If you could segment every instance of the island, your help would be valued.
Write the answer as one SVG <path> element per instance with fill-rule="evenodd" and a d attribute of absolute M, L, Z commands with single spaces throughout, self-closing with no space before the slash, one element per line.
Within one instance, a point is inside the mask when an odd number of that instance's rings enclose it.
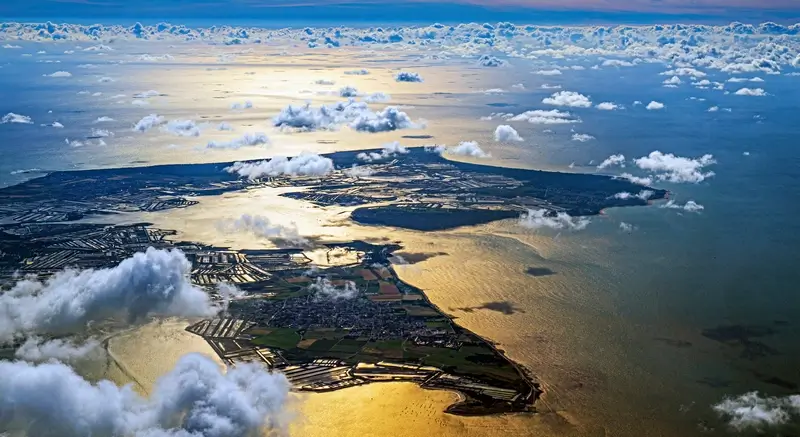
<path fill-rule="evenodd" d="M 175 231 L 159 229 L 145 223 L 122 226 L 103 224 L 105 215 L 195 207 L 201 197 L 240 190 L 280 188 L 283 196 L 323 207 L 349 207 L 352 221 L 364 224 L 398 227 L 428 232 L 518 217 L 530 209 L 545 210 L 548 215 L 564 213 L 574 216 L 599 214 L 604 208 L 646 205 L 651 200 L 666 198 L 667 192 L 606 176 L 504 168 L 448 160 L 426 147 L 391 151 L 373 150 L 332 153 L 324 156 L 332 160 L 335 169 L 325 175 L 242 178 L 225 170 L 233 163 L 170 165 L 93 170 L 55 172 L 0 190 L 0 292 L 23 274 L 44 278 L 66 268 L 108 268 L 148 247 L 180 249 L 192 263 L 191 280 L 219 301 L 218 284 L 230 284 L 242 291 L 218 316 L 195 323 L 186 329 L 204 338 L 222 360 L 231 365 L 253 361 L 283 372 L 297 390 L 325 391 L 384 381 L 410 381 L 428 389 L 444 389 L 460 393 L 460 400 L 446 409 L 449 414 L 478 415 L 532 411 L 542 391 L 533 374 L 508 358 L 496 344 L 464 328 L 429 301 L 423 291 L 399 279 L 392 265 L 402 244 L 358 241 L 328 242 L 309 240 L 312 247 L 283 247 L 270 250 L 236 250 L 172 240 Z M 324 250 L 330 262 L 323 266 L 312 265 L 308 250 Z"/>

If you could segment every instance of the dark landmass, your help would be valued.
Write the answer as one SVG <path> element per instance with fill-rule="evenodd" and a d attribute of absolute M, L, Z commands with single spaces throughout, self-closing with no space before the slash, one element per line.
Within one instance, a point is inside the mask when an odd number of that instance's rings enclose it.
<path fill-rule="evenodd" d="M 188 197 L 216 195 L 256 187 L 298 187 L 306 190 L 286 193 L 282 196 L 326 206 L 364 206 L 352 212 L 352 219 L 367 224 L 377 224 L 421 230 L 439 230 L 515 217 L 529 209 L 546 209 L 552 216 L 562 211 L 574 216 L 599 214 L 604 208 L 647 205 L 646 201 L 634 196 L 624 199 L 614 198 L 614 194 L 621 192 L 639 193 L 644 187 L 627 181 L 598 175 L 550 172 L 496 167 L 451 161 L 421 148 L 410 148 L 407 154 L 390 154 L 366 164 L 358 154 L 373 152 L 377 154 L 382 150 L 342 152 L 327 155 L 339 169 L 348 169 L 357 164 L 373 171 L 369 177 L 353 177 L 340 170 L 324 176 L 292 177 L 267 177 L 255 180 L 243 180 L 223 170 L 232 163 L 171 165 L 76 171 L 54 172 L 17 185 L 0 189 L 0 223 L 42 223 L 75 221 L 91 216 L 140 211 L 156 211 L 188 207 L 198 203 Z M 663 199 L 667 194 L 665 190 L 649 189 L 652 193 L 651 199 Z"/>
<path fill-rule="evenodd" d="M 725 325 L 720 327 L 706 329 L 702 331 L 702 335 L 710 339 L 729 346 L 741 348 L 740 358 L 752 360 L 768 356 L 778 355 L 779 351 L 755 339 L 770 336 L 776 333 L 775 329 L 768 326 L 746 325 Z"/>

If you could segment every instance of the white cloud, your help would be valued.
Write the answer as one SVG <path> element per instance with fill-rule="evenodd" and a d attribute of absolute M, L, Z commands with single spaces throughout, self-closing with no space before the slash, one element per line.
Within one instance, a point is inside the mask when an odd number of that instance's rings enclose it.
<path fill-rule="evenodd" d="M 22 47 L 18 45 L 14 45 L 7 43 L 2 46 L 2 48 L 7 49 L 21 49 Z"/>
<path fill-rule="evenodd" d="M 98 79 L 98 82 L 103 83 L 108 83 L 116 81 L 114 79 L 110 77 L 105 76 Z"/>
<path fill-rule="evenodd" d="M 586 142 L 596 139 L 593 135 L 585 134 L 573 133 L 572 138 L 573 141 Z"/>
<path fill-rule="evenodd" d="M 558 69 L 551 69 L 549 70 L 541 70 L 535 71 L 531 74 L 546 76 L 551 76 L 562 75 L 562 72 Z"/>
<path fill-rule="evenodd" d="M 171 120 L 160 128 L 164 131 L 180 136 L 196 137 L 200 135 L 200 127 L 192 120 Z"/>
<path fill-rule="evenodd" d="M 623 67 L 631 67 L 635 65 L 635 64 L 629 61 L 616 59 L 605 59 L 601 64 L 602 66 Z"/>
<path fill-rule="evenodd" d="M 486 67 L 501 67 L 506 65 L 508 63 L 504 60 L 500 59 L 493 56 L 484 54 L 485 55 L 481 55 L 478 61 L 479 65 Z"/>
<path fill-rule="evenodd" d="M 707 76 L 707 74 L 694 68 L 683 67 L 672 70 L 666 71 L 659 74 L 669 76 L 691 76 L 697 78 L 701 78 Z"/>
<path fill-rule="evenodd" d="M 72 77 L 72 74 L 66 71 L 57 71 L 55 72 L 50 74 L 46 74 L 42 76 L 57 78 L 63 78 Z"/>
<path fill-rule="evenodd" d="M 271 373 L 260 364 L 244 363 L 223 371 L 215 361 L 203 355 L 194 353 L 182 356 L 174 368 L 155 383 L 149 399 L 141 397 L 130 385 L 119 387 L 106 379 L 93 384 L 79 375 L 66 364 L 51 362 L 35 365 L 21 361 L 0 361 L 0 411 L 7 417 L 12 414 L 14 419 L 0 422 L 0 432 L 9 431 L 15 435 L 23 430 L 25 435 L 51 435 L 54 429 L 62 437 L 99 436 L 176 437 L 221 437 L 269 434 L 271 430 L 286 429 L 290 418 L 285 407 L 289 397 L 290 384 L 282 373 Z"/>
<path fill-rule="evenodd" d="M 556 110 L 533 110 L 524 112 L 517 115 L 512 115 L 506 118 L 511 121 L 526 121 L 532 124 L 561 124 L 580 123 L 579 119 L 572 118 L 572 115 L 568 112 Z"/>
<path fill-rule="evenodd" d="M 748 78 L 736 77 L 732 77 L 727 80 L 727 82 L 735 83 L 748 82 L 764 82 L 763 78 L 758 77 Z"/>
<path fill-rule="evenodd" d="M 359 69 L 357 70 L 353 70 L 345 71 L 344 74 L 347 75 L 367 75 L 371 73 L 368 70 L 364 69 Z"/>
<path fill-rule="evenodd" d="M 165 118 L 156 114 L 151 114 L 144 117 L 135 124 L 133 128 L 134 131 L 144 132 L 152 128 L 163 124 L 166 122 Z"/>
<path fill-rule="evenodd" d="M 9 112 L 0 119 L 0 124 L 12 123 L 27 124 L 33 124 L 31 117 L 15 113 Z"/>
<path fill-rule="evenodd" d="M 474 157 L 475 158 L 488 158 L 492 156 L 488 153 L 483 151 L 478 143 L 474 141 L 466 141 L 464 142 L 460 142 L 456 147 L 450 147 L 446 148 L 446 153 L 453 155 Z"/>
<path fill-rule="evenodd" d="M 517 83 L 512 85 L 511 88 L 516 89 L 524 90 L 526 89 L 525 85 L 521 83 Z"/>
<path fill-rule="evenodd" d="M 545 209 L 529 209 L 526 213 L 521 216 L 519 220 L 520 225 L 527 228 L 534 229 L 546 228 L 557 229 L 582 230 L 586 228 L 590 222 L 590 219 L 585 217 L 572 217 L 564 212 L 555 213 Z"/>
<path fill-rule="evenodd" d="M 718 112 L 720 108 L 717 106 L 713 106 L 708 108 L 707 112 Z"/>
<path fill-rule="evenodd" d="M 252 109 L 253 105 L 252 101 L 248 100 L 245 101 L 240 103 L 241 102 L 235 102 L 230 105 L 230 109 L 235 111 L 236 110 L 241 110 Z"/>
<path fill-rule="evenodd" d="M 87 358 L 93 355 L 99 355 L 100 348 L 100 344 L 97 340 L 91 339 L 82 344 L 78 344 L 60 339 L 47 340 L 34 336 L 27 339 L 15 352 L 16 357 L 24 360 L 33 362 L 46 361 L 53 359 L 64 362 L 78 360 Z"/>
<path fill-rule="evenodd" d="M 603 169 L 617 165 L 624 168 L 625 166 L 625 156 L 621 154 L 615 154 L 610 156 L 600 163 L 597 167 L 599 169 Z"/>
<path fill-rule="evenodd" d="M 672 76 L 671 78 L 667 79 L 662 82 L 665 85 L 679 85 L 683 83 L 681 79 L 677 76 Z"/>
<path fill-rule="evenodd" d="M 335 81 L 331 80 L 321 79 L 315 81 L 315 84 L 319 85 L 323 85 L 330 86 L 335 85 Z"/>
<path fill-rule="evenodd" d="M 7 341 L 25 334 L 56 333 L 73 330 L 91 321 L 102 320 L 109 317 L 120 317 L 130 321 L 153 315 L 210 316 L 216 311 L 205 292 L 190 283 L 191 264 L 180 250 L 160 250 L 150 247 L 144 252 L 137 253 L 112 268 L 80 270 L 68 269 L 57 273 L 43 282 L 33 279 L 20 280 L 0 296 L 0 342 Z"/>
<path fill-rule="evenodd" d="M 243 214 L 239 218 L 226 220 L 218 222 L 217 229 L 224 233 L 247 233 L 260 238 L 265 238 L 280 247 L 304 247 L 309 245 L 309 241 L 300 235 L 299 231 L 295 223 L 292 223 L 288 226 L 277 223 L 273 223 L 269 218 L 258 215 Z"/>
<path fill-rule="evenodd" d="M 626 232 L 632 232 L 635 230 L 635 226 L 631 224 L 624 222 L 620 222 L 619 227 L 621 231 Z"/>
<path fill-rule="evenodd" d="M 755 89 L 747 88 L 745 87 L 738 90 L 734 93 L 735 95 L 744 96 L 766 96 L 767 94 L 764 89 L 760 88 L 753 88 Z"/>
<path fill-rule="evenodd" d="M 370 110 L 363 111 L 348 125 L 356 131 L 374 133 L 392 131 L 400 129 L 415 128 L 422 127 L 422 124 L 413 122 L 407 114 L 396 107 L 390 106 L 379 112 L 374 112 Z"/>
<path fill-rule="evenodd" d="M 403 71 L 395 74 L 395 80 L 398 82 L 422 82 L 423 80 L 419 74 L 415 72 L 407 72 Z"/>
<path fill-rule="evenodd" d="M 217 127 L 217 130 L 222 131 L 232 131 L 234 130 L 231 124 L 223 121 L 222 123 L 221 121 Z"/>
<path fill-rule="evenodd" d="M 767 427 L 787 424 L 793 416 L 800 414 L 800 395 L 792 395 L 784 397 L 763 397 L 754 391 L 735 397 L 728 397 L 712 407 L 716 413 L 727 419 L 730 426 L 737 430 L 744 430 L 749 428 L 761 430 Z"/>
<path fill-rule="evenodd" d="M 568 91 L 562 91 L 553 94 L 549 97 L 542 100 L 542 103 L 551 105 L 586 108 L 591 107 L 592 103 L 588 97 L 576 92 Z"/>
<path fill-rule="evenodd" d="M 364 102 L 369 103 L 375 103 L 386 102 L 391 100 L 391 95 L 381 92 L 376 92 L 364 96 L 363 98 Z"/>
<path fill-rule="evenodd" d="M 629 181 L 636 184 L 648 186 L 653 184 L 653 180 L 651 177 L 637 177 L 629 173 L 623 173 L 619 175 L 619 178 L 627 179 Z"/>
<path fill-rule="evenodd" d="M 349 168 L 342 170 L 343 173 L 348 176 L 354 178 L 367 177 L 374 174 L 374 170 L 367 166 L 358 166 L 354 164 Z"/>
<path fill-rule="evenodd" d="M 598 104 L 595 107 L 600 110 L 612 110 L 621 109 L 621 106 L 616 104 L 612 102 L 602 102 Z"/>
<path fill-rule="evenodd" d="M 346 281 L 340 286 L 336 286 L 327 278 L 317 277 L 315 282 L 308 287 L 310 291 L 314 292 L 315 299 L 320 300 L 345 300 L 355 298 L 359 293 L 355 283 L 352 281 Z"/>
<path fill-rule="evenodd" d="M 663 103 L 655 101 L 651 101 L 646 107 L 647 110 L 660 110 L 664 108 L 665 106 Z"/>
<path fill-rule="evenodd" d="M 498 125 L 494 133 L 494 137 L 495 141 L 500 142 L 509 142 L 514 141 L 518 142 L 523 141 L 523 139 L 514 128 L 508 125 Z"/>
<path fill-rule="evenodd" d="M 660 206 L 661 208 L 674 209 L 678 209 L 683 210 L 689 212 L 699 212 L 704 210 L 704 206 L 699 204 L 692 200 L 687 201 L 684 205 L 680 205 L 673 200 L 670 200 L 664 204 Z"/>
<path fill-rule="evenodd" d="M 339 89 L 339 96 L 348 98 L 353 97 L 357 97 L 358 95 L 358 90 L 354 87 L 350 86 L 346 86 Z"/>
<path fill-rule="evenodd" d="M 155 90 L 149 90 L 144 92 L 136 93 L 132 96 L 138 99 L 142 99 L 147 98 L 156 97 L 161 95 L 161 93 Z"/>
<path fill-rule="evenodd" d="M 660 180 L 676 183 L 698 183 L 714 175 L 713 171 L 703 172 L 704 167 L 717 163 L 709 153 L 697 159 L 676 156 L 670 153 L 666 154 L 659 151 L 653 151 L 647 156 L 635 159 L 634 162 L 641 169 L 659 173 L 655 176 Z"/>
<path fill-rule="evenodd" d="M 242 177 L 246 177 L 251 180 L 258 179 L 267 176 L 273 177 L 280 176 L 319 176 L 326 175 L 334 170 L 333 160 L 313 153 L 305 152 L 293 158 L 277 157 L 267 160 L 252 162 L 236 162 L 231 166 L 224 169 L 229 173 L 235 173 Z"/>
<path fill-rule="evenodd" d="M 64 125 L 61 123 L 57 121 L 55 121 L 49 126 L 56 128 L 64 128 Z"/>
<path fill-rule="evenodd" d="M 560 85 L 553 85 L 547 84 L 543 84 L 539 87 L 542 89 L 562 89 L 562 86 Z"/>
<path fill-rule="evenodd" d="M 385 144 L 380 152 L 361 152 L 356 155 L 357 159 L 367 162 L 371 162 L 376 160 L 380 160 L 395 156 L 398 154 L 405 154 L 409 153 L 409 150 L 398 142 L 396 141 Z"/>
<path fill-rule="evenodd" d="M 206 148 L 215 149 L 238 149 L 242 147 L 269 144 L 269 139 L 266 134 L 259 132 L 252 133 L 248 132 L 242 136 L 228 141 L 209 141 L 206 146 Z"/>

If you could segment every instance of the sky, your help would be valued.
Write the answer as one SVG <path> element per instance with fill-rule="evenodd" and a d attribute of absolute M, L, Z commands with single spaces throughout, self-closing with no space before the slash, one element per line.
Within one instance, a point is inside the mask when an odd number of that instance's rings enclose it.
<path fill-rule="evenodd" d="M 2 0 L 0 4 L 0 18 L 7 20 L 22 18 L 57 19 L 78 18 L 86 19 L 133 18 L 152 20 L 201 19 L 237 19 L 259 21 L 302 20 L 341 22 L 427 22 L 436 21 L 448 23 L 473 21 L 558 22 L 620 22 L 643 23 L 666 21 L 740 21 L 747 22 L 776 21 L 786 23 L 800 20 L 800 1 L 796 0 L 448 0 L 162 0 L 140 0 L 133 2 L 126 0 Z"/>

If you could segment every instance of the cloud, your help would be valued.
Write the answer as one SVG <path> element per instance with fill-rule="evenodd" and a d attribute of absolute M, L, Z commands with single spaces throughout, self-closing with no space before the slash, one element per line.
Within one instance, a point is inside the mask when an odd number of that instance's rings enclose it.
<path fill-rule="evenodd" d="M 398 142 L 396 141 L 385 144 L 380 152 L 362 152 L 357 154 L 356 158 L 362 161 L 370 162 L 396 156 L 398 154 L 405 154 L 409 153 L 409 150 Z"/>
<path fill-rule="evenodd" d="M 516 89 L 525 90 L 526 88 L 524 84 L 522 83 L 512 84 L 511 88 Z"/>
<path fill-rule="evenodd" d="M 156 97 L 161 95 L 161 93 L 155 90 L 149 90 L 144 92 L 136 93 L 132 96 L 138 99 L 142 99 L 147 98 Z"/>
<path fill-rule="evenodd" d="M 704 210 L 704 206 L 699 204 L 692 200 L 687 201 L 684 205 L 677 204 L 674 200 L 670 200 L 664 204 L 660 206 L 661 208 L 674 209 L 678 209 L 683 210 L 689 212 L 699 212 Z"/>
<path fill-rule="evenodd" d="M 562 124 L 579 123 L 580 119 L 573 118 L 569 112 L 561 111 L 553 109 L 555 110 L 533 110 L 524 112 L 517 115 L 512 115 L 506 118 L 511 121 L 526 121 L 532 124 Z"/>
<path fill-rule="evenodd" d="M 419 74 L 415 72 L 407 72 L 403 71 L 396 74 L 394 79 L 398 82 L 422 82 L 423 80 Z"/>
<path fill-rule="evenodd" d="M 327 278 L 317 277 L 315 282 L 307 288 L 314 293 L 316 300 L 346 300 L 354 298 L 359 294 L 356 284 L 352 281 L 346 281 L 340 286 L 336 286 Z"/>
<path fill-rule="evenodd" d="M 36 365 L 20 361 L 0 361 L 0 416 L 4 419 L 0 425 L 0 431 L 25 431 L 25 435 L 52 435 L 55 429 L 60 437 L 104 437 L 119 436 L 144 437 L 219 437 L 265 435 L 271 429 L 286 429 L 289 416 L 286 411 L 290 385 L 281 373 L 270 373 L 259 363 L 242 363 L 223 371 L 215 361 L 201 354 L 192 353 L 181 357 L 173 369 L 158 380 L 153 388 L 149 399 L 140 396 L 128 385 L 119 387 L 106 379 L 95 383 L 86 380 L 65 364 L 53 362 Z"/>
<path fill-rule="evenodd" d="M 625 179 L 633 183 L 647 186 L 652 185 L 653 181 L 652 177 L 638 177 L 633 175 L 629 173 L 623 173 L 619 175 L 619 178 Z"/>
<path fill-rule="evenodd" d="M 230 109 L 233 110 L 237 110 L 252 109 L 253 105 L 252 101 L 248 100 L 245 101 L 241 103 L 239 102 L 235 102 L 230 105 Z"/>
<path fill-rule="evenodd" d="M 547 76 L 551 76 L 562 75 L 562 72 L 558 69 L 552 69 L 548 70 L 540 70 L 532 72 L 532 74 L 536 75 Z"/>
<path fill-rule="evenodd" d="M 179 136 L 196 137 L 200 135 L 200 127 L 192 120 L 172 120 L 161 127 L 163 131 L 172 133 Z"/>
<path fill-rule="evenodd" d="M 501 67 L 506 65 L 507 63 L 506 61 L 499 59 L 493 56 L 484 54 L 485 55 L 481 55 L 478 61 L 479 65 L 486 67 Z"/>
<path fill-rule="evenodd" d="M 465 142 L 460 142 L 459 145 L 451 148 L 446 148 L 446 153 L 453 155 L 474 157 L 477 158 L 488 158 L 492 156 L 488 153 L 483 151 L 477 142 L 471 141 L 467 141 Z"/>
<path fill-rule="evenodd" d="M 391 95 L 381 92 L 376 92 L 364 96 L 363 98 L 364 102 L 369 103 L 375 103 L 386 102 L 391 100 Z"/>
<path fill-rule="evenodd" d="M 319 85 L 323 85 L 330 86 L 335 85 L 335 81 L 331 80 L 321 79 L 315 81 L 315 84 Z"/>
<path fill-rule="evenodd" d="M 14 45 L 6 43 L 6 44 L 3 45 L 2 48 L 7 49 L 21 49 L 22 47 L 18 45 Z"/>
<path fill-rule="evenodd" d="M 365 166 L 358 166 L 354 164 L 349 168 L 342 170 L 343 173 L 348 176 L 354 178 L 367 177 L 371 175 L 375 172 L 372 168 Z"/>
<path fill-rule="evenodd" d="M 135 124 L 133 128 L 134 131 L 144 132 L 152 128 L 163 124 L 166 122 L 165 118 L 156 114 L 151 114 L 144 117 Z"/>
<path fill-rule="evenodd" d="M 610 156 L 600 163 L 597 167 L 597 169 L 603 169 L 617 165 L 623 168 L 625 167 L 625 156 L 621 154 L 615 154 Z"/>
<path fill-rule="evenodd" d="M 602 102 L 594 106 L 599 110 L 605 110 L 609 111 L 619 109 L 623 108 L 621 106 L 611 102 Z"/>
<path fill-rule="evenodd" d="M 727 80 L 727 82 L 735 83 L 748 82 L 764 82 L 763 78 L 758 77 L 748 78 L 736 77 L 732 77 Z"/>
<path fill-rule="evenodd" d="M 778 426 L 788 423 L 792 416 L 800 415 L 800 395 L 792 395 L 784 397 L 763 397 L 757 392 L 753 391 L 736 397 L 728 397 L 719 403 L 712 406 L 715 412 L 728 420 L 729 425 L 736 430 L 744 430 L 749 428 L 760 430 L 772 426 Z"/>
<path fill-rule="evenodd" d="M 663 103 L 655 101 L 651 101 L 646 107 L 647 110 L 660 110 L 666 107 Z"/>
<path fill-rule="evenodd" d="M 218 222 L 217 227 L 221 232 L 229 234 L 236 233 L 247 233 L 260 238 L 265 238 L 277 246 L 282 247 L 305 247 L 309 245 L 309 240 L 301 236 L 295 222 L 288 226 L 272 222 L 269 218 L 258 215 L 242 214 L 239 218 L 226 220 Z"/>
<path fill-rule="evenodd" d="M 66 71 L 56 71 L 56 72 L 49 74 L 42 75 L 46 77 L 59 78 L 63 78 L 72 77 L 72 74 Z"/>
<path fill-rule="evenodd" d="M 755 89 L 747 88 L 745 87 L 738 90 L 734 93 L 735 95 L 744 96 L 766 96 L 767 94 L 764 89 L 760 88 L 753 88 Z"/>
<path fill-rule="evenodd" d="M 27 339 L 15 352 L 15 357 L 28 361 L 36 362 L 54 360 L 65 362 L 83 359 L 95 355 L 99 355 L 100 348 L 100 344 L 97 340 L 91 339 L 82 344 L 78 344 L 60 339 L 47 340 L 34 336 Z"/>
<path fill-rule="evenodd" d="M 205 292 L 190 283 L 191 264 L 180 250 L 161 250 L 150 247 L 144 252 L 140 252 L 110 268 L 81 270 L 69 269 L 58 272 L 43 282 L 35 279 L 22 279 L 0 295 L 0 344 L 25 334 L 68 332 L 89 322 L 114 317 L 136 320 L 152 315 L 201 316 L 213 315 L 215 310 Z"/>
<path fill-rule="evenodd" d="M 593 135 L 585 134 L 573 133 L 572 138 L 573 141 L 586 142 L 596 139 Z"/>
<path fill-rule="evenodd" d="M 227 141 L 209 141 L 206 146 L 206 148 L 215 149 L 238 149 L 242 147 L 269 144 L 270 142 L 266 134 L 259 132 L 253 133 L 247 132 L 243 136 Z"/>
<path fill-rule="evenodd" d="M 96 123 L 107 122 L 116 121 L 112 118 L 107 116 L 103 116 L 99 117 L 94 121 Z"/>
<path fill-rule="evenodd" d="M 508 125 L 498 125 L 494 133 L 494 137 L 495 141 L 500 142 L 510 142 L 514 141 L 518 142 L 523 141 L 523 139 L 514 128 Z"/>
<path fill-rule="evenodd" d="M 630 233 L 631 232 L 632 232 L 636 229 L 634 225 L 624 222 L 620 222 L 619 227 L 621 231 Z"/>
<path fill-rule="evenodd" d="M 662 82 L 665 85 L 679 85 L 683 83 L 683 81 L 677 76 L 672 76 L 671 78 L 667 79 Z"/>
<path fill-rule="evenodd" d="M 592 103 L 588 97 L 576 92 L 568 91 L 562 91 L 553 94 L 549 97 L 542 100 L 542 103 L 551 105 L 562 106 L 586 108 L 591 107 Z"/>
<path fill-rule="evenodd" d="M 344 74 L 347 75 L 367 75 L 371 73 L 368 70 L 364 69 L 359 69 L 357 70 L 353 70 L 345 71 Z"/>
<path fill-rule="evenodd" d="M 12 123 L 27 124 L 33 124 L 33 120 L 28 116 L 18 114 L 9 112 L 0 119 L 0 124 Z"/>
<path fill-rule="evenodd" d="M 319 176 L 326 175 L 334 170 L 333 160 L 313 153 L 305 152 L 293 158 L 281 157 L 275 157 L 269 160 L 258 161 L 254 162 L 236 162 L 231 166 L 224 169 L 229 173 L 236 173 L 241 177 L 245 177 L 251 180 L 258 179 L 267 176 L 273 177 L 280 176 Z"/>
<path fill-rule="evenodd" d="M 412 128 L 423 127 L 418 123 L 414 123 L 406 113 L 393 106 L 390 106 L 379 112 L 364 111 L 355 118 L 349 125 L 353 129 L 360 132 L 367 132 L 372 133 L 394 131 L 394 130 Z"/>
<path fill-rule="evenodd" d="M 346 86 L 339 89 L 339 96 L 348 98 L 353 97 L 357 97 L 358 95 L 358 90 L 354 87 L 350 86 Z"/>
<path fill-rule="evenodd" d="M 693 68 L 687 67 L 684 67 L 670 70 L 660 73 L 661 75 L 670 76 L 691 76 L 697 78 L 701 78 L 707 76 L 707 74 L 703 72 Z"/>
<path fill-rule="evenodd" d="M 543 84 L 539 87 L 542 89 L 562 89 L 562 86 L 560 85 L 553 85 L 547 84 Z"/>
<path fill-rule="evenodd" d="M 556 213 L 545 209 L 530 209 L 520 217 L 519 224 L 526 228 L 535 229 L 545 228 L 556 229 L 581 230 L 585 229 L 591 221 L 586 217 L 572 217 L 565 212 L 560 212 Z"/>
<path fill-rule="evenodd" d="M 676 183 L 698 183 L 714 175 L 713 171 L 703 172 L 704 167 L 717 163 L 709 153 L 697 159 L 676 156 L 670 153 L 666 154 L 659 151 L 653 151 L 647 156 L 635 159 L 634 162 L 641 169 L 659 173 L 655 176 L 660 180 Z"/>

